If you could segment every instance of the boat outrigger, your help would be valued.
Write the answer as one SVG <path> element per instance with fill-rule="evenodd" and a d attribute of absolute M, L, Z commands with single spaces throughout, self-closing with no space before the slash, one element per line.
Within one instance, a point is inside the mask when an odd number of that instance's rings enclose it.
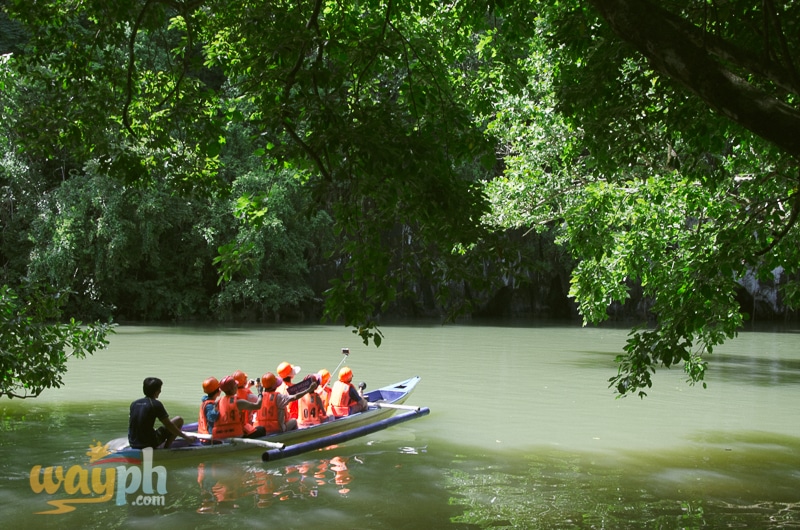
<path fill-rule="evenodd" d="M 231 438 L 210 443 L 199 441 L 190 444 L 181 439 L 175 440 L 169 449 L 157 449 L 153 451 L 153 459 L 160 461 L 196 457 L 206 457 L 253 448 L 268 449 L 261 454 L 264 461 L 272 461 L 340 443 L 384 429 L 397 424 L 427 415 L 431 411 L 426 407 L 409 406 L 404 403 L 421 378 L 417 376 L 407 380 L 370 391 L 364 394 L 370 405 L 366 411 L 305 428 L 273 434 L 260 438 Z M 108 455 L 96 461 L 95 465 L 125 461 L 130 462 L 141 461 L 143 450 L 130 448 L 127 437 L 111 440 L 107 445 Z M 197 423 L 184 425 L 183 431 L 192 434 L 197 433 Z"/>

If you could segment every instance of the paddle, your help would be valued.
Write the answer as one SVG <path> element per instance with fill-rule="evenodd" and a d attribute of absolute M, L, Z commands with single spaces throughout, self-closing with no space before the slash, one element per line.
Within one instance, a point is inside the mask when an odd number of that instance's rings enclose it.
<path fill-rule="evenodd" d="M 240 443 L 276 449 L 282 449 L 285 444 L 278 442 L 272 442 L 264 440 L 234 437 L 230 438 L 221 439 L 221 441 L 227 441 L 233 443 Z M 208 440 L 212 440 L 212 435 L 208 434 L 194 433 L 184 432 L 184 434 L 190 435 L 200 439 Z"/>
<path fill-rule="evenodd" d="M 225 439 L 233 443 L 239 443 L 271 448 L 278 449 L 282 449 L 284 446 L 284 444 L 279 442 L 272 442 L 258 439 L 242 438 L 234 437 L 236 438 L 229 438 Z"/>
<path fill-rule="evenodd" d="M 411 406 L 399 404 L 386 403 L 382 402 L 370 402 L 369 405 L 371 406 L 375 406 L 379 408 L 396 409 L 403 410 L 416 411 L 420 411 L 421 407 L 417 406 Z"/>
<path fill-rule="evenodd" d="M 192 436 L 196 438 L 205 440 L 209 440 L 213 437 L 212 436 L 211 434 L 206 434 L 193 432 L 189 432 L 183 431 L 184 436 L 185 435 Z"/>

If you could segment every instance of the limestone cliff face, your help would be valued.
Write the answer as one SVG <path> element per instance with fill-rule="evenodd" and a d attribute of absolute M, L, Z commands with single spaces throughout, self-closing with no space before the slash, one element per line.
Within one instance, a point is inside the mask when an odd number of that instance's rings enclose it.
<path fill-rule="evenodd" d="M 527 282 L 511 282 L 488 296 L 478 304 L 479 309 L 474 312 L 472 316 L 506 317 L 579 318 L 576 305 L 567 295 L 570 278 L 562 275 L 554 275 L 550 277 L 527 278 Z M 753 270 L 739 280 L 740 288 L 737 297 L 743 312 L 749 314 L 749 321 L 782 320 L 800 318 L 800 311 L 788 309 L 782 299 L 781 287 L 788 279 L 783 268 L 777 268 L 761 280 Z M 630 287 L 631 298 L 624 304 L 613 304 L 609 309 L 610 320 L 646 319 L 654 317 L 649 314 L 650 301 L 644 297 L 641 288 L 633 283 Z"/>
<path fill-rule="evenodd" d="M 569 271 L 564 269 L 548 273 L 525 271 L 518 275 L 504 277 L 502 282 L 489 291 L 477 291 L 465 285 L 452 285 L 449 290 L 452 302 L 467 301 L 471 308 L 460 318 L 543 318 L 580 320 L 576 303 L 567 295 L 569 288 Z M 779 267 L 760 279 L 752 271 L 739 280 L 741 287 L 737 295 L 742 311 L 748 314 L 750 322 L 763 321 L 788 320 L 800 318 L 800 311 L 788 309 L 783 302 L 780 288 L 788 279 L 783 269 Z M 408 317 L 439 318 L 448 312 L 440 306 L 435 293 L 435 286 L 428 280 L 421 279 L 412 289 L 413 295 L 397 301 L 379 316 L 390 317 Z M 630 287 L 630 299 L 624 304 L 612 304 L 608 310 L 611 321 L 634 321 L 652 320 L 656 317 L 650 313 L 651 301 L 644 297 L 640 285 L 632 283 Z M 322 295 L 304 312 L 307 317 L 318 318 L 321 314 Z"/>
<path fill-rule="evenodd" d="M 752 320 L 770 320 L 792 318 L 798 315 L 798 311 L 788 309 L 783 302 L 781 288 L 788 280 L 786 273 L 781 266 L 771 271 L 771 278 L 765 279 L 759 279 L 754 271 L 749 271 L 739 282 L 742 287 L 738 297 L 743 311 L 749 314 Z"/>

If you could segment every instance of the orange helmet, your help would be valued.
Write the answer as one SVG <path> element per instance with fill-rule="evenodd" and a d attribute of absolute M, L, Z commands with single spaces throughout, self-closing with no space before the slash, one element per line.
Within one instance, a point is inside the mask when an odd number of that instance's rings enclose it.
<path fill-rule="evenodd" d="M 339 372 L 339 381 L 343 382 L 348 383 L 352 380 L 353 376 L 353 372 L 352 371 L 349 367 L 345 366 Z"/>
<path fill-rule="evenodd" d="M 277 375 L 283 379 L 290 378 L 298 374 L 300 370 L 300 366 L 294 366 L 287 362 L 283 362 L 278 365 L 277 370 Z"/>
<path fill-rule="evenodd" d="M 323 369 L 318 372 L 318 374 L 320 377 L 320 385 L 323 386 L 327 384 L 330 379 L 331 375 L 329 371 L 327 369 Z"/>
<path fill-rule="evenodd" d="M 208 394 L 212 394 L 218 390 L 220 385 L 218 380 L 214 377 L 209 377 L 203 382 L 202 387 L 204 391 Z"/>
<path fill-rule="evenodd" d="M 236 380 L 230 375 L 223 378 L 218 387 L 227 395 L 232 395 L 236 394 L 237 390 L 237 385 Z"/>
<path fill-rule="evenodd" d="M 275 376 L 275 374 L 268 372 L 263 375 L 261 379 L 261 383 L 264 390 L 268 391 L 272 391 L 276 388 L 282 383 L 281 379 Z"/>
<path fill-rule="evenodd" d="M 232 377 L 236 382 L 238 387 L 244 387 L 247 382 L 247 374 L 240 370 L 238 370 L 233 373 Z"/>

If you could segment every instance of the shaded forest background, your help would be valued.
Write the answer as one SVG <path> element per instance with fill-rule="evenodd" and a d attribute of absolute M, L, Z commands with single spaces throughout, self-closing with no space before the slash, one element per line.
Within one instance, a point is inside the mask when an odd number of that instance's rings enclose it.
<path fill-rule="evenodd" d="M 618 360 L 619 374 L 609 380 L 619 394 L 644 393 L 657 367 L 683 366 L 689 383 L 703 382 L 708 355 L 751 321 L 796 318 L 800 300 L 800 65 L 800 6 L 785 1 L 652 3 L 644 0 L 434 2 L 411 0 L 328 1 L 82 0 L 4 0 L 0 5 L 0 349 L 4 350 L 2 392 L 33 395 L 58 382 L 67 360 L 103 346 L 113 321 L 337 322 L 351 328 L 366 343 L 381 344 L 380 323 L 389 318 L 559 318 L 594 324 L 617 318 L 633 328 Z"/>
<path fill-rule="evenodd" d="M 318 321 L 323 317 L 325 293 L 344 270 L 332 255 L 338 243 L 331 216 L 304 192 L 295 172 L 268 170 L 263 163 L 258 134 L 244 122 L 232 125 L 220 153 L 220 176 L 230 189 L 175 191 L 173 184 L 157 180 L 147 185 L 110 176 L 108 168 L 70 153 L 28 150 L 21 159 L 10 156 L 16 138 L 32 132 L 5 122 L 6 149 L 0 183 L 2 193 L 0 254 L 3 282 L 14 285 L 26 281 L 51 284 L 82 295 L 70 297 L 63 311 L 84 320 L 149 321 L 247 321 L 251 322 Z M 494 281 L 473 285 L 466 281 L 437 286 L 422 273 L 404 289 L 404 296 L 388 305 L 379 317 L 444 317 L 448 312 L 436 295 L 445 287 L 453 298 L 444 305 L 465 305 L 460 317 L 511 317 L 581 319 L 569 292 L 573 261 L 564 249 L 554 243 L 554 232 L 510 229 L 495 235 L 502 240 L 503 256 L 483 257 L 480 266 L 493 272 Z M 777 288 L 782 278 L 778 270 L 774 282 L 763 282 L 752 276 L 742 280 L 738 295 L 742 310 L 758 320 L 795 318 L 796 314 L 783 306 Z M 214 260 L 231 240 L 247 247 L 246 273 L 222 283 Z M 0 54 L 21 53 L 28 37 L 22 26 L 0 12 Z M 648 300 L 634 281 L 628 302 L 610 304 L 609 313 L 614 319 L 647 318 Z M 17 94 L 22 99 L 38 97 L 34 86 Z M 41 100 L 38 109 L 45 117 L 50 110 L 47 100 Z M 492 171 L 499 176 L 505 169 L 501 158 Z M 123 156 L 114 162 L 116 169 L 125 172 Z M 268 189 L 269 209 L 260 206 Z M 214 71 L 207 71 L 205 81 L 213 83 Z M 248 221 L 255 208 L 259 223 Z M 26 116 L 33 123 L 42 118 Z"/>

